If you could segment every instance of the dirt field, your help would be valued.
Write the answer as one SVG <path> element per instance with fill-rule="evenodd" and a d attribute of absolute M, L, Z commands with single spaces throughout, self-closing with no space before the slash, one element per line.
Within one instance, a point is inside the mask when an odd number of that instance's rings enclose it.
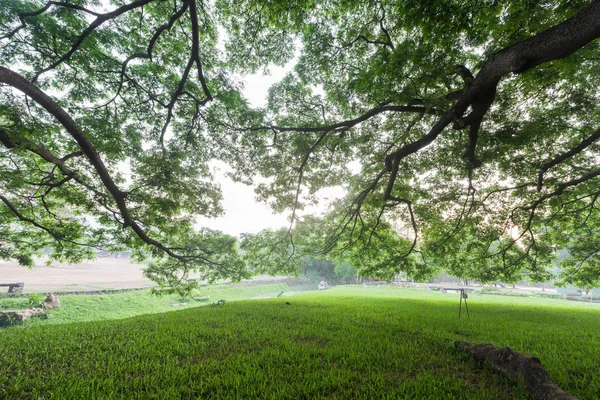
<path fill-rule="evenodd" d="M 49 267 L 44 265 L 45 260 L 39 260 L 34 268 L 30 269 L 20 266 L 14 262 L 0 261 L 0 283 L 7 283 L 24 282 L 24 293 L 56 291 L 81 291 L 118 288 L 136 288 L 153 286 L 153 282 L 143 277 L 142 272 L 144 265 L 134 264 L 129 259 L 99 258 L 95 260 L 76 265 L 60 264 L 55 264 Z M 8 287 L 0 287 L 1 292 L 7 291 Z"/>

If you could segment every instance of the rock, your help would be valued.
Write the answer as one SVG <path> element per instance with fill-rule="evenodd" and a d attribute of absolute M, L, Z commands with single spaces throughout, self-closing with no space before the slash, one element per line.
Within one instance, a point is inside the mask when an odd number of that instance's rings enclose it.
<path fill-rule="evenodd" d="M 41 304 L 42 308 L 47 309 L 57 308 L 60 307 L 60 301 L 58 298 L 58 296 L 53 293 L 49 293 L 45 301 Z"/>
<path fill-rule="evenodd" d="M 20 310 L 10 310 L 0 311 L 0 315 L 11 316 L 15 316 L 18 320 L 22 321 L 33 316 L 44 312 L 44 308 L 30 308 L 32 309 Z"/>
<path fill-rule="evenodd" d="M 318 290 L 324 290 L 329 288 L 328 283 L 325 281 L 321 281 L 318 286 Z"/>

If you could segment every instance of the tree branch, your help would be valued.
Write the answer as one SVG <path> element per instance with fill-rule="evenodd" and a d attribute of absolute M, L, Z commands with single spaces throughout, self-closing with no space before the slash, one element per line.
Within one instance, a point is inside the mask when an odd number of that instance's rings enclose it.
<path fill-rule="evenodd" d="M 75 242 L 71 240 L 66 239 L 58 233 L 47 227 L 40 224 L 33 219 L 26 217 L 4 196 L 0 194 L 0 199 L 11 211 L 20 221 L 25 222 L 39 229 L 44 231 L 50 235 L 57 243 L 65 242 L 80 246 L 84 246 L 97 248 L 97 246 L 92 246 L 88 244 L 84 243 Z"/>
<path fill-rule="evenodd" d="M 72 45 L 69 51 L 48 66 L 37 72 L 31 81 L 34 84 L 43 73 L 50 71 L 69 59 L 73 55 L 88 36 L 97 28 L 105 22 L 115 18 L 125 13 L 134 9 L 139 8 L 155 0 L 138 0 L 131 3 L 127 4 L 107 13 L 98 15 L 96 19 L 81 33 Z"/>
<path fill-rule="evenodd" d="M 379 5 L 382 11 L 382 15 L 379 21 L 380 28 L 386 37 L 387 40 L 384 44 L 388 46 L 393 52 L 395 49 L 395 47 L 391 39 L 390 35 L 388 31 L 384 26 L 383 21 L 385 20 L 386 16 L 386 11 L 381 2 L 379 2 Z"/>
<path fill-rule="evenodd" d="M 431 108 L 412 106 L 383 105 L 370 110 L 358 117 L 350 120 L 346 120 L 329 125 L 314 127 L 283 127 L 274 125 L 251 128 L 251 130 L 265 130 L 269 129 L 278 131 L 279 132 L 315 132 L 334 131 L 343 128 L 350 128 L 379 114 L 387 112 L 401 112 L 416 113 L 434 115 L 439 115 L 439 111 L 435 109 Z"/>
<path fill-rule="evenodd" d="M 581 152 L 592 144 L 600 138 L 600 130 L 597 130 L 596 132 L 584 139 L 581 143 L 570 150 L 558 156 L 542 165 L 539 173 L 537 186 L 537 190 L 541 191 L 543 183 L 543 175 L 552 167 L 561 163 L 577 154 Z"/>
<path fill-rule="evenodd" d="M 126 58 L 121 65 L 121 69 L 119 86 L 114 97 L 102 106 L 110 104 L 120 93 L 124 82 L 128 64 L 135 59 L 139 59 L 139 58 L 152 60 L 154 47 L 163 32 L 170 30 L 176 21 L 180 19 L 188 8 L 188 3 L 185 1 L 181 8 L 172 15 L 168 22 L 160 26 L 155 32 L 149 42 L 145 53 L 135 53 Z"/>
<path fill-rule="evenodd" d="M 56 1 L 50 1 L 42 7 L 35 11 L 22 13 L 19 13 L 18 16 L 20 20 L 20 25 L 5 35 L 0 37 L 0 40 L 13 38 L 12 37 L 26 26 L 25 18 L 37 16 L 42 14 L 48 10 L 52 5 L 56 6 L 78 10 L 98 17 L 102 15 L 91 10 L 85 8 L 76 4 Z"/>
<path fill-rule="evenodd" d="M 571 18 L 536 35 L 506 48 L 494 54 L 488 59 L 472 82 L 466 93 L 458 100 L 451 110 L 444 114 L 428 133 L 421 138 L 400 148 L 388 155 L 386 159 L 404 158 L 418 151 L 432 143 L 450 123 L 463 115 L 469 106 L 474 110 L 465 118 L 464 124 L 471 125 L 469 136 L 469 145 L 465 154 L 471 169 L 482 164 L 475 156 L 475 149 L 479 127 L 485 115 L 493 103 L 495 98 L 497 86 L 501 78 L 510 73 L 520 74 L 544 63 L 569 56 L 588 43 L 594 40 L 600 36 L 600 26 L 597 22 L 600 18 L 600 1 L 594 1 Z"/>
<path fill-rule="evenodd" d="M 196 105 L 203 106 L 207 103 L 212 100 L 212 96 L 208 88 L 205 78 L 203 74 L 199 51 L 199 30 L 197 10 L 195 0 L 189 0 L 187 1 L 190 11 L 190 17 L 192 29 L 192 47 L 190 57 L 186 66 L 183 74 L 174 93 L 172 94 L 171 99 L 167 107 L 167 116 L 160 135 L 159 142 L 163 143 L 165 134 L 173 115 L 173 109 L 178 98 L 184 91 L 185 85 L 192 67 L 196 63 L 198 78 L 205 94 L 205 99 Z"/>
<path fill-rule="evenodd" d="M 66 111 L 62 107 L 36 86 L 18 74 L 0 65 L 0 82 L 5 83 L 26 94 L 45 109 L 59 121 L 71 136 L 75 139 L 82 151 L 86 156 L 115 202 L 122 217 L 124 227 L 130 227 L 143 242 L 159 249 L 168 255 L 180 261 L 186 261 L 198 260 L 215 266 L 213 261 L 199 255 L 193 255 L 189 256 L 176 253 L 162 243 L 149 237 L 142 227 L 135 221 L 125 201 L 127 193 L 120 190 L 112 178 L 98 153 L 81 129 Z M 45 155 L 54 160 L 52 162 L 60 167 L 61 161 L 52 155 Z M 39 148 L 40 153 L 44 154 L 43 149 Z"/>

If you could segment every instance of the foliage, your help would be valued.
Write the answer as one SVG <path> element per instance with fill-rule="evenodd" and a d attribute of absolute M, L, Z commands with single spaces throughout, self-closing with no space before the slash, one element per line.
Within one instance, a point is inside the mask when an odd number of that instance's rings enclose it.
<path fill-rule="evenodd" d="M 344 283 L 355 283 L 358 273 L 357 269 L 348 263 L 346 262 L 337 262 L 335 266 L 334 271 L 336 275 L 338 280 Z"/>
<path fill-rule="evenodd" d="M 34 293 L 27 296 L 27 301 L 28 307 L 39 307 L 41 303 L 45 300 L 45 296 L 39 293 Z"/>
<path fill-rule="evenodd" d="M 444 342 L 445 338 L 512 346 L 516 350 L 539 358 L 551 377 L 561 388 L 583 400 L 598 398 L 597 360 L 600 355 L 600 334 L 597 329 L 598 306 L 557 300 L 490 297 L 469 298 L 471 318 L 458 320 L 455 295 L 391 288 L 365 288 L 354 286 L 295 296 L 286 306 L 284 298 L 246 302 L 228 302 L 222 307 L 205 307 L 114 321 L 75 323 L 25 329 L 8 329 L 0 334 L 0 345 L 5 350 L 0 355 L 0 387 L 7 398 L 150 398 L 282 398 L 424 398 L 527 399 L 523 389 L 515 386 L 488 368 L 482 368 Z"/>
<path fill-rule="evenodd" d="M 301 261 L 295 256 L 296 246 L 293 237 L 288 230 L 283 229 L 277 230 L 266 229 L 254 234 L 241 234 L 240 248 L 243 253 L 243 258 L 251 269 L 256 273 L 292 273 L 296 272 Z"/>
<path fill-rule="evenodd" d="M 184 304 L 174 307 L 173 303 L 182 303 L 179 294 L 165 294 L 158 296 L 152 295 L 150 290 L 139 290 L 120 293 L 84 295 L 60 295 L 61 307 L 49 311 L 51 318 L 43 321 L 36 318 L 26 319 L 21 326 L 27 328 L 35 326 L 61 324 L 131 318 L 139 315 L 164 313 L 181 309 L 208 305 L 212 302 L 204 300 L 207 296 L 211 299 L 223 299 L 227 301 L 246 300 L 259 296 L 275 296 L 281 292 L 305 290 L 283 283 L 274 283 L 261 285 L 250 285 L 246 287 L 232 287 L 228 284 L 216 284 L 202 288 L 199 298 L 186 299 Z M 0 309 L 23 309 L 28 307 L 28 302 L 26 298 L 12 298 L 10 299 L 0 299 Z"/>
<path fill-rule="evenodd" d="M 565 261 L 559 279 L 585 287 L 600 283 L 597 198 L 600 76 L 597 72 L 599 2 L 578 0 L 524 1 L 424 1 L 352 0 L 343 2 L 223 0 L 208 3 L 192 0 L 123 2 L 3 0 L 0 15 L 0 254 L 31 267 L 34 256 L 49 248 L 53 260 L 77 262 L 94 256 L 94 248 L 132 248 L 138 258 L 151 257 L 154 263 L 147 274 L 170 290 L 193 290 L 192 272 L 210 281 L 227 275 L 237 280 L 247 275 L 243 263 L 267 272 L 295 271 L 309 251 L 331 252 L 366 273 L 391 274 L 402 272 L 424 278 L 443 265 L 486 280 L 546 279 L 556 249 L 570 248 L 573 257 Z M 290 212 L 290 230 L 245 236 L 240 257 L 230 236 L 194 228 L 195 215 L 217 216 L 222 212 L 220 188 L 211 174 L 210 161 L 220 159 L 231 166 L 233 179 L 251 184 L 261 174 L 257 197 L 277 210 Z M 348 196 L 333 203 L 319 230 L 307 242 L 316 244 L 300 249 L 293 236 L 302 207 L 315 203 L 320 188 L 344 186 Z M 242 95 L 242 75 L 293 62 L 294 70 L 270 89 L 267 106 L 253 109 Z"/>
<path fill-rule="evenodd" d="M 314 258 L 310 257 L 305 259 L 304 263 L 301 270 L 302 275 L 304 275 L 313 281 L 318 282 L 324 280 L 331 284 L 337 282 L 337 278 L 335 270 L 336 263 L 330 260 L 325 259 L 321 258 Z"/>

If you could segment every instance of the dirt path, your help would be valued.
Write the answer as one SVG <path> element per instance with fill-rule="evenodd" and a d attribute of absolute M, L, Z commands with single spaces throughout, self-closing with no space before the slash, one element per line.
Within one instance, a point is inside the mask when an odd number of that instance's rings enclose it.
<path fill-rule="evenodd" d="M 132 263 L 129 259 L 100 258 L 95 260 L 76 265 L 62 264 L 55 264 L 49 267 L 44 265 L 45 260 L 36 261 L 36 267 L 30 269 L 20 266 L 14 262 L 0 261 L 0 283 L 24 282 L 24 293 L 58 291 L 81 291 L 118 288 L 136 288 L 153 286 L 153 282 L 142 276 L 142 270 L 146 265 Z M 7 291 L 7 287 L 0 287 L 1 292 Z"/>

